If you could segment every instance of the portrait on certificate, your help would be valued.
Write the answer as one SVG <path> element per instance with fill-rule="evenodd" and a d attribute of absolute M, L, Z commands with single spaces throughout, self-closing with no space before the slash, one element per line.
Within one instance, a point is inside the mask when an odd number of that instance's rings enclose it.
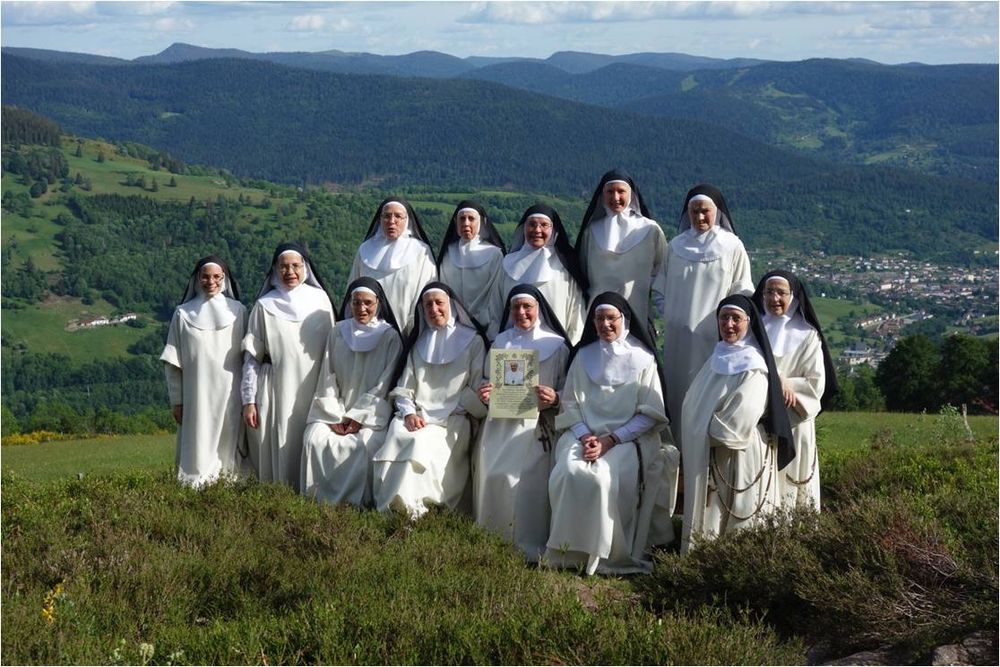
<path fill-rule="evenodd" d="M 493 386 L 489 401 L 489 416 L 493 418 L 516 418 L 521 419 L 538 418 L 537 397 L 534 389 L 538 383 L 538 351 L 526 349 L 491 349 L 489 362 L 490 374 L 489 380 Z"/>

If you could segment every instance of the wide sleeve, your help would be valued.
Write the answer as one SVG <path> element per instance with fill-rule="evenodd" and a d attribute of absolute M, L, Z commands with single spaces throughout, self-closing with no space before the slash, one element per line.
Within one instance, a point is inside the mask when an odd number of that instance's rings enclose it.
<path fill-rule="evenodd" d="M 359 251 L 355 253 L 355 254 L 351 269 L 347 281 L 348 285 L 363 275 L 361 269 L 362 269 Z"/>
<path fill-rule="evenodd" d="M 665 297 L 665 291 L 660 276 L 665 274 L 665 264 L 667 252 L 667 245 L 664 233 L 657 223 L 652 233 L 655 238 L 654 260 L 651 275 L 651 293 L 650 298 L 653 305 L 653 312 L 662 313 Z"/>
<path fill-rule="evenodd" d="M 265 317 L 264 310 L 259 304 L 255 304 L 251 311 L 247 325 L 247 329 L 242 342 L 242 350 L 261 363 L 268 354 Z"/>
<path fill-rule="evenodd" d="M 804 420 L 817 416 L 821 410 L 821 400 L 825 387 L 825 368 L 820 338 L 817 333 L 813 330 L 796 352 L 796 363 L 783 378 L 791 387 L 796 396 L 797 404 L 794 409 L 800 418 Z"/>
<path fill-rule="evenodd" d="M 333 357 L 335 353 L 335 342 L 338 334 L 335 329 L 330 331 L 321 366 L 320 373 L 317 378 L 314 397 L 307 418 L 307 423 L 320 422 L 331 424 L 340 423 L 344 414 L 344 410 L 334 371 Z"/>
<path fill-rule="evenodd" d="M 752 298 L 755 288 L 753 281 L 752 281 L 750 260 L 744 246 L 740 243 L 737 250 L 734 254 L 732 260 L 733 261 L 732 270 L 733 279 L 729 290 L 728 295 L 741 294 Z"/>
<path fill-rule="evenodd" d="M 483 381 L 483 371 L 486 354 L 485 346 L 480 336 L 476 335 L 471 341 L 466 382 L 459 399 L 459 405 L 468 413 L 476 418 L 485 418 L 488 411 L 487 406 L 483 404 L 478 395 L 478 389 Z"/>
<path fill-rule="evenodd" d="M 386 397 L 390 389 L 389 384 L 402 351 L 402 343 L 399 337 L 388 332 L 383 335 L 378 349 L 385 348 L 383 369 L 374 382 L 355 402 L 347 412 L 346 416 L 360 423 L 364 426 L 376 430 L 384 430 L 392 416 L 392 408 Z"/>
<path fill-rule="evenodd" d="M 575 344 L 579 341 L 582 336 L 585 324 L 586 308 L 582 291 L 576 283 L 571 278 L 568 282 L 568 291 L 566 312 L 568 321 L 565 324 L 567 334 L 571 342 Z"/>
<path fill-rule="evenodd" d="M 181 358 L 180 314 L 175 309 L 168 328 L 166 343 L 159 359 L 163 362 L 179 369 L 182 367 Z"/>
<path fill-rule="evenodd" d="M 414 366 L 414 355 L 411 353 L 408 357 L 402 374 L 396 386 L 390 391 L 389 399 L 393 401 L 397 412 L 404 417 L 417 412 L 417 407 L 414 401 L 416 386 L 416 374 Z"/>
<path fill-rule="evenodd" d="M 737 450 L 745 449 L 750 443 L 758 424 L 766 409 L 767 402 L 768 380 L 766 373 L 758 370 L 744 371 L 744 376 L 737 386 L 725 395 L 720 401 L 709 423 L 708 433 L 710 445 Z"/>
<path fill-rule="evenodd" d="M 583 398 L 581 394 L 583 387 L 576 387 L 580 381 L 586 382 L 586 378 L 580 378 L 581 374 L 585 375 L 581 364 L 576 361 L 569 368 L 561 396 L 560 410 L 555 420 L 555 429 L 560 430 L 571 428 L 578 423 L 585 423 L 584 416 L 580 405 Z"/>

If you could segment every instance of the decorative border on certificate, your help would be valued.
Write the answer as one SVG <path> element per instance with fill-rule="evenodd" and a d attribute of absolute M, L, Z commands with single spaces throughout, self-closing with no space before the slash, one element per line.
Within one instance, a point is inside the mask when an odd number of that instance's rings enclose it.
<path fill-rule="evenodd" d="M 489 355 L 490 381 L 493 385 L 489 401 L 489 418 L 500 418 L 532 419 L 538 417 L 537 397 L 535 391 L 538 381 L 538 351 L 531 349 L 491 349 Z"/>

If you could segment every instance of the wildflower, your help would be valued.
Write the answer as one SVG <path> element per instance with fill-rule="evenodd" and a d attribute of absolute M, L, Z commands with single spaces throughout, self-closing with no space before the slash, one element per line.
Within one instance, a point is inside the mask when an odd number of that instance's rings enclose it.
<path fill-rule="evenodd" d="M 154 652 L 154 645 L 146 642 L 141 642 L 138 647 L 140 659 L 142 660 L 143 664 L 147 664 L 152 659 Z"/>
<path fill-rule="evenodd" d="M 63 583 L 59 582 L 49 591 L 46 594 L 40 616 L 50 624 L 54 623 L 56 615 L 55 605 L 57 601 L 64 597 L 63 590 Z"/>

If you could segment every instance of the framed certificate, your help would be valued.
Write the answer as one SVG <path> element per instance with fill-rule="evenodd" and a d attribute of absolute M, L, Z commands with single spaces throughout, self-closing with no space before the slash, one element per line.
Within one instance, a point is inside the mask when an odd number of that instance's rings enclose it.
<path fill-rule="evenodd" d="M 489 360 L 490 375 L 489 380 L 493 385 L 489 402 L 489 416 L 493 418 L 506 418 L 529 419 L 538 417 L 537 397 L 535 391 L 538 381 L 538 351 L 525 349 L 491 349 Z"/>

